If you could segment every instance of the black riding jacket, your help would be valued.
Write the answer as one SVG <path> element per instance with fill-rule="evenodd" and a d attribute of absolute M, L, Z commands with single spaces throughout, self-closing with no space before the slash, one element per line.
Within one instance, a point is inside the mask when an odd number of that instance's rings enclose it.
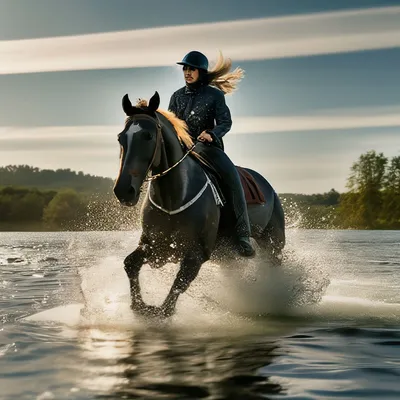
<path fill-rule="evenodd" d="M 170 100 L 169 110 L 175 113 L 177 117 L 185 121 L 188 126 L 190 135 L 195 139 L 199 136 L 201 132 L 206 131 L 212 136 L 217 145 L 223 148 L 222 137 L 231 129 L 232 123 L 230 111 L 225 101 L 224 93 L 218 89 L 208 85 L 203 85 L 196 87 L 191 87 L 185 86 L 173 93 Z"/>

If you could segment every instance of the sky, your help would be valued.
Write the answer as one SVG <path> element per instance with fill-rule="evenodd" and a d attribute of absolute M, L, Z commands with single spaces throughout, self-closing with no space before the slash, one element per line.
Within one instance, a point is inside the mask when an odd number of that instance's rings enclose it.
<path fill-rule="evenodd" d="M 189 1 L 167 0 L 0 0 L 0 166 L 26 164 L 41 168 L 65 168 L 115 179 L 119 165 L 117 135 L 123 128 L 124 116 L 121 105 L 122 96 L 127 92 L 133 102 L 138 98 L 150 98 L 157 90 L 161 97 L 161 108 L 167 109 L 170 96 L 184 84 L 181 69 L 177 64 L 189 50 L 199 50 L 208 56 L 211 65 L 216 60 L 219 50 L 233 61 L 233 68 L 241 66 L 246 72 L 235 93 L 225 97 L 233 119 L 232 129 L 224 138 L 227 153 L 235 164 L 255 169 L 264 175 L 278 193 L 322 193 L 334 189 L 344 191 L 351 167 L 361 154 L 373 149 L 389 158 L 400 155 L 400 6 L 398 1 L 382 0 L 216 0 Z"/>

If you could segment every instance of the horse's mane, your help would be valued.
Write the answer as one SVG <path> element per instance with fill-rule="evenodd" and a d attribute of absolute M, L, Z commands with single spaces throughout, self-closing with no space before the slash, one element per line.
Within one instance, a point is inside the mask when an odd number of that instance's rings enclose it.
<path fill-rule="evenodd" d="M 165 110 L 159 109 L 158 108 L 157 112 L 164 116 L 172 125 L 175 130 L 177 136 L 181 143 L 182 143 L 188 148 L 192 147 L 194 142 L 188 132 L 188 127 L 185 121 L 178 118 L 173 112 Z M 147 101 L 143 99 L 138 99 L 136 106 L 140 108 L 147 107 Z"/>
<path fill-rule="evenodd" d="M 186 147 L 190 148 L 193 144 L 193 140 L 189 134 L 188 132 L 188 128 L 186 122 L 178 118 L 173 112 L 160 109 L 156 110 L 158 112 L 164 116 L 172 125 L 173 126 L 180 141 L 184 143 Z"/>

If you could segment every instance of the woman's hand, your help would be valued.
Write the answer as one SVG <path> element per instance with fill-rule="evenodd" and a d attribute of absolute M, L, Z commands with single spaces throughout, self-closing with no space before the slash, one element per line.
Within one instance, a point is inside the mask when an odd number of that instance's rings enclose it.
<path fill-rule="evenodd" d="M 213 140 L 212 136 L 208 133 L 205 131 L 204 131 L 197 137 L 197 141 L 198 140 L 202 142 L 212 142 Z"/>

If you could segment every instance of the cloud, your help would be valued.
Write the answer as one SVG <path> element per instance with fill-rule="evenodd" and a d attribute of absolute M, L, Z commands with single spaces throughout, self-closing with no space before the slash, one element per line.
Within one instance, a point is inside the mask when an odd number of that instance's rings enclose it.
<path fill-rule="evenodd" d="M 364 128 L 391 127 L 400 127 L 400 107 L 380 107 L 373 109 L 371 108 L 351 110 L 329 110 L 324 113 L 320 112 L 312 115 L 283 116 L 275 117 L 236 117 L 233 122 L 232 132 L 237 134 L 254 133 L 282 132 L 297 131 L 334 130 Z"/>
<path fill-rule="evenodd" d="M 271 117 L 234 117 L 234 129 L 225 140 L 227 152 L 235 163 L 253 168 L 259 171 L 281 192 L 296 192 L 311 193 L 326 191 L 333 187 L 339 190 L 343 190 L 351 165 L 363 152 L 373 149 L 381 151 L 387 156 L 399 155 L 400 147 L 400 135 L 393 130 L 381 130 L 379 127 L 400 126 L 400 106 L 394 107 L 347 109 L 333 109 L 306 115 Z M 117 134 L 122 130 L 122 126 L 113 126 L 58 126 L 36 127 L 0 127 L 0 165 L 17 164 L 28 164 L 43 168 L 69 168 L 93 174 L 115 178 L 118 172 L 119 147 L 117 141 Z M 345 131 L 352 128 L 376 128 L 365 133 Z M 313 132 L 313 139 L 304 140 L 305 134 L 290 133 L 298 131 Z M 334 138 L 333 129 L 337 129 L 337 139 Z M 257 133 L 249 138 L 245 135 L 252 132 Z"/>
<path fill-rule="evenodd" d="M 277 17 L 164 27 L 148 29 L 62 37 L 6 41 L 0 41 L 0 74 L 10 74 L 55 71 L 164 66 L 171 66 L 194 46 L 214 59 L 217 49 L 221 49 L 235 61 L 256 60 L 326 54 L 400 47 L 400 7 L 382 7 L 367 9 Z"/>
<path fill-rule="evenodd" d="M 123 126 L 99 126 L 91 125 L 89 126 L 27 126 L 21 127 L 17 126 L 5 127 L 0 127 L 0 143 L 11 140 L 16 142 L 33 140 L 37 142 L 41 141 L 46 142 L 46 141 L 61 140 L 61 141 L 68 140 L 80 141 L 89 140 L 102 140 L 108 137 L 116 143 L 117 139 L 117 134 L 122 131 Z"/>
<path fill-rule="evenodd" d="M 241 116 L 233 117 L 233 126 L 229 135 L 236 134 L 259 134 L 283 132 L 316 131 L 326 131 L 363 128 L 400 127 L 400 106 L 391 106 L 387 107 L 344 109 L 331 109 L 323 112 L 319 111 L 310 114 L 300 115 L 266 116 Z M 5 148 L 7 142 L 19 143 L 19 145 L 28 146 L 32 143 L 43 143 L 58 142 L 62 143 L 73 142 L 78 146 L 82 144 L 107 145 L 111 143 L 116 144 L 117 134 L 122 131 L 124 125 L 97 126 L 90 125 L 86 126 L 48 126 L 20 127 L 16 126 L 8 127 L 0 127 L 0 147 Z"/>

